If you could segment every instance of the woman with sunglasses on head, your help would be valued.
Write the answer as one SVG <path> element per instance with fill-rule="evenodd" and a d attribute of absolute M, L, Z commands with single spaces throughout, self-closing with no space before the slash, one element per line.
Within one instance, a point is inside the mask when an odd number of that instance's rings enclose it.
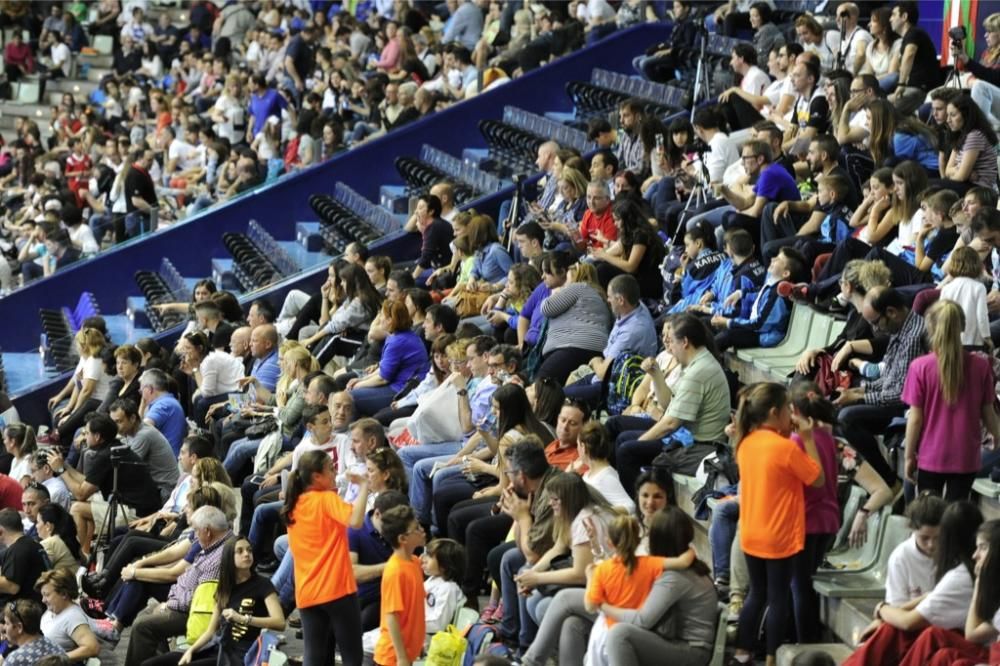
<path fill-rule="evenodd" d="M 44 611 L 42 604 L 37 601 L 29 599 L 17 599 L 4 604 L 3 617 L 3 626 L 8 642 L 18 647 L 3 660 L 4 666 L 33 666 L 40 659 L 49 655 L 66 656 L 65 651 L 51 640 L 43 635 L 41 628 L 41 621 Z"/>
<path fill-rule="evenodd" d="M 256 573 L 251 544 L 246 538 L 241 537 L 230 541 L 224 546 L 215 596 L 215 606 L 208 625 L 198 639 L 183 652 L 174 651 L 145 661 L 143 666 L 172 666 L 189 664 L 193 666 L 240 666 L 262 630 L 283 631 L 286 625 L 285 618 L 277 593 L 269 579 Z M 215 642 L 221 625 L 222 629 L 221 645 Z"/>

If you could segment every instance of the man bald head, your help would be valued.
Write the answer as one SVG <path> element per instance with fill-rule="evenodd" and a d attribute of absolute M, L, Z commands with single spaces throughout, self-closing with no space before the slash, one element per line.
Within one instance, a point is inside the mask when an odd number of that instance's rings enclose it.
<path fill-rule="evenodd" d="M 250 350 L 253 357 L 258 359 L 267 357 L 277 346 L 278 342 L 278 334 L 276 328 L 270 324 L 264 324 L 253 328 L 250 337 Z"/>

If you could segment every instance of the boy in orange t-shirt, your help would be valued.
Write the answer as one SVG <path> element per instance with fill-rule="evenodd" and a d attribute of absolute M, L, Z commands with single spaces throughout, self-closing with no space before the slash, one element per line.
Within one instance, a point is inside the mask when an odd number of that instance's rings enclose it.
<path fill-rule="evenodd" d="M 379 666 L 409 666 L 422 652 L 426 629 L 425 622 L 423 573 L 419 558 L 414 556 L 414 551 L 426 544 L 426 536 L 411 507 L 406 505 L 394 507 L 382 515 L 382 535 L 395 548 L 383 572 L 381 586 L 380 633 L 374 649 L 374 661 Z"/>

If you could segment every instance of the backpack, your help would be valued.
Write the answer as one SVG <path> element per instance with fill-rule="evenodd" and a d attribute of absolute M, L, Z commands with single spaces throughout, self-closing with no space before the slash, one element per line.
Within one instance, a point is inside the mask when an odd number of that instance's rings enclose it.
<path fill-rule="evenodd" d="M 446 630 L 436 632 L 431 639 L 427 656 L 424 662 L 426 666 L 461 666 L 467 652 L 468 641 L 454 625 L 449 625 Z"/>
<path fill-rule="evenodd" d="M 215 608 L 215 595 L 218 585 L 218 580 L 209 580 L 198 585 L 192 597 L 186 627 L 186 637 L 189 644 L 194 644 L 208 628 Z"/>
<path fill-rule="evenodd" d="M 471 625 L 465 632 L 465 638 L 467 642 L 467 646 L 462 664 L 462 666 L 473 666 L 473 662 L 478 656 L 487 652 L 496 636 L 496 629 L 495 625 L 479 622 Z"/>
<path fill-rule="evenodd" d="M 644 356 L 623 352 L 613 360 L 606 379 L 606 398 L 605 403 L 608 413 L 613 416 L 621 415 L 630 404 L 634 393 L 646 374 L 641 367 Z"/>

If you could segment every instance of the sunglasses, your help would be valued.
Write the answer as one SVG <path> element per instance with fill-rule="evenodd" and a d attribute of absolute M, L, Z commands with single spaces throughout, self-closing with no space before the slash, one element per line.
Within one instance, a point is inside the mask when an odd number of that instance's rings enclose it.
<path fill-rule="evenodd" d="M 16 601 L 11 601 L 13 602 L 8 603 L 7 608 L 8 612 L 22 625 L 24 625 L 24 621 L 21 615 L 18 610 Z"/>

